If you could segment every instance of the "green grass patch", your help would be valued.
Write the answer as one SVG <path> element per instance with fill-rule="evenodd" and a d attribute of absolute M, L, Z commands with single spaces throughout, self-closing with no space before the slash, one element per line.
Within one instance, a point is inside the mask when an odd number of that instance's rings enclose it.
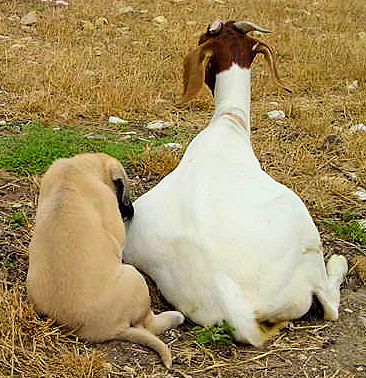
<path fill-rule="evenodd" d="M 87 139 L 80 131 L 72 130 L 54 130 L 50 128 L 38 125 L 24 125 L 20 135 L 0 138 L 0 168 L 22 175 L 35 174 L 43 173 L 51 164 L 55 159 L 70 157 L 82 152 L 104 152 L 118 159 L 127 167 L 131 165 L 133 161 L 136 161 L 147 145 L 160 145 L 166 142 L 166 140 L 155 140 L 148 142 L 137 139 L 133 139 L 121 142 L 116 142 L 112 140 L 100 139 Z"/>
<path fill-rule="evenodd" d="M 23 211 L 18 211 L 13 213 L 12 213 L 8 219 L 8 223 L 11 228 L 16 229 L 27 226 L 28 222 L 28 218 L 25 212 Z"/>
<path fill-rule="evenodd" d="M 349 241 L 353 243 L 357 243 L 362 245 L 366 244 L 366 231 L 364 226 L 357 220 L 357 216 L 352 214 L 343 214 L 340 219 L 327 218 L 323 219 L 323 223 L 327 226 L 328 229 L 341 239 Z"/>
<path fill-rule="evenodd" d="M 194 327 L 193 331 L 194 330 L 196 334 L 196 342 L 202 345 L 208 344 L 221 345 L 231 345 L 234 341 L 233 332 L 235 329 L 228 322 L 224 320 L 221 326 L 217 325 L 205 327 Z"/>

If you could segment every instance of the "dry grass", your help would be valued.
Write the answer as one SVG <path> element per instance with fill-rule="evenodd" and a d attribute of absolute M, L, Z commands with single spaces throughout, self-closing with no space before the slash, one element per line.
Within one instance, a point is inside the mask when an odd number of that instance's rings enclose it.
<path fill-rule="evenodd" d="M 16 288 L 0 291 L 0 332 L 1 336 L 0 345 L 0 376 L 43 377 L 104 377 L 107 373 L 107 366 L 102 354 L 92 350 L 84 344 L 77 342 L 74 338 L 63 335 L 60 329 L 55 327 L 52 321 L 39 319 L 32 308 L 27 304 L 22 295 L 23 290 Z"/>
<path fill-rule="evenodd" d="M 198 99 L 184 109 L 175 107 L 181 91 L 182 63 L 184 55 L 197 43 L 197 37 L 214 18 L 230 19 L 247 18 L 274 31 L 264 39 L 276 49 L 279 71 L 284 79 L 294 90 L 292 97 L 277 91 L 269 79 L 266 68 L 260 59 L 253 65 L 252 142 L 262 165 L 272 176 L 297 192 L 305 201 L 321 230 L 327 253 L 347 251 L 348 257 L 359 257 L 365 249 L 335 238 L 322 224 L 321 219 L 352 213 L 362 218 L 366 217 L 365 203 L 355 197 L 354 192 L 358 186 L 366 187 L 366 134 L 353 135 L 349 132 L 352 125 L 366 122 L 366 36 L 366 16 L 364 0 L 258 0 L 254 1 L 224 0 L 168 0 L 164 1 L 70 0 L 68 8 L 44 5 L 35 27 L 21 28 L 16 17 L 35 9 L 39 1 L 5 1 L 0 2 L 0 116 L 10 122 L 28 120 L 54 125 L 65 124 L 105 131 L 107 116 L 116 115 L 129 119 L 135 132 L 144 139 L 150 135 L 143 126 L 145 122 L 158 118 L 172 121 L 175 127 L 171 134 L 185 144 L 208 123 L 212 110 L 212 101 L 206 89 Z M 75 376 L 105 374 L 100 357 L 91 353 L 86 347 L 62 336 L 58 329 L 36 317 L 16 288 L 2 294 L 0 326 L 5 338 L 1 341 L 0 358 L 5 367 L 0 373 L 29 376 Z M 173 352 L 190 373 L 180 367 L 172 375 L 186 378 L 190 376 L 267 376 L 267 372 L 286 371 L 301 353 L 300 348 L 316 366 L 318 349 L 313 352 L 305 350 L 309 345 L 322 350 L 325 335 L 307 330 L 309 337 L 300 340 L 289 335 L 273 343 L 271 354 L 234 348 L 230 356 L 197 346 L 189 335 L 173 347 Z M 146 183 L 136 183 L 141 193 L 176 166 L 180 156 L 162 149 L 157 151 L 147 149 L 132 171 L 144 178 Z M 132 372 L 124 371 L 122 375 L 128 377 L 159 377 L 167 375 L 158 367 L 148 371 L 145 367 Z M 282 124 L 267 120 L 266 111 L 283 108 L 288 116 Z M 138 10 L 147 9 L 147 13 L 120 14 L 118 10 L 128 4 Z M 329 377 L 357 376 L 335 368 L 322 375 Z M 316 376 L 306 366 L 308 360 L 300 363 L 299 376 Z M 153 19 L 161 14 L 169 21 L 163 29 L 155 25 Z M 351 94 L 346 86 L 357 79 L 360 88 Z M 353 182 L 347 176 L 348 171 L 356 173 L 359 179 Z M 241 362 L 253 358 L 244 367 Z M 229 369 L 234 375 L 224 375 Z M 36 362 L 28 363 L 33 355 Z"/>

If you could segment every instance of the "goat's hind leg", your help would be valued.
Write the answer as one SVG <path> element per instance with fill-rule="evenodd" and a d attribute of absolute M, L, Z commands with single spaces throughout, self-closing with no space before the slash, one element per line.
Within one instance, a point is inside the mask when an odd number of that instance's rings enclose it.
<path fill-rule="evenodd" d="M 315 293 L 322 305 L 324 310 L 324 318 L 327 320 L 338 320 L 338 310 L 340 302 L 340 286 L 344 279 L 346 275 L 348 270 L 348 266 L 347 261 L 345 257 L 340 255 L 333 255 L 331 257 L 326 265 L 327 275 L 328 276 L 324 283 L 315 292 Z"/>
<path fill-rule="evenodd" d="M 160 335 L 167 330 L 177 327 L 184 322 L 184 316 L 180 312 L 176 311 L 166 311 L 156 315 L 151 311 L 147 317 L 144 323 L 144 327 L 145 327 L 151 332 L 156 335 Z"/>

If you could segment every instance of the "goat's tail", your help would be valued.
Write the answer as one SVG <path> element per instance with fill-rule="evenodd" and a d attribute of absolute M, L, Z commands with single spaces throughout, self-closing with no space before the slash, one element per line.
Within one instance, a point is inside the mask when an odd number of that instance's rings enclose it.
<path fill-rule="evenodd" d="M 171 368 L 172 362 L 171 352 L 166 344 L 156 336 L 146 329 L 144 328 L 129 327 L 117 335 L 116 339 L 132 342 L 138 344 L 144 345 L 150 348 L 158 353 L 162 360 L 166 368 Z"/>
<path fill-rule="evenodd" d="M 244 343 L 249 343 L 257 347 L 262 346 L 265 341 L 263 333 L 255 317 L 255 311 L 252 304 L 246 299 L 242 291 L 236 282 L 235 282 L 227 275 L 223 273 L 217 273 L 215 276 L 215 281 L 216 287 L 226 321 L 236 329 L 233 332 L 235 340 Z"/>

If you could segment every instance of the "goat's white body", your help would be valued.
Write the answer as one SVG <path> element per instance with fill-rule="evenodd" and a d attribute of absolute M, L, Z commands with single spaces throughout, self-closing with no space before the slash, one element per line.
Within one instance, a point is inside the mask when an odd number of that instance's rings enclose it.
<path fill-rule="evenodd" d="M 262 170 L 252 149 L 248 131 L 223 113 L 229 111 L 242 117 L 248 125 L 249 95 L 241 99 L 247 104 L 228 102 L 215 92 L 217 110 L 209 126 L 190 143 L 178 167 L 157 185 L 134 203 L 135 215 L 128 229 L 127 244 L 124 254 L 125 260 L 145 272 L 156 282 L 166 299 L 195 322 L 202 325 L 214 324 L 226 319 L 236 328 L 235 337 L 240 341 L 261 345 L 263 341 L 259 330 L 253 330 L 260 321 L 278 322 L 299 317 L 308 311 L 313 294 L 319 294 L 321 302 L 329 307 L 328 318 L 336 318 L 339 301 L 339 286 L 346 269 L 344 261 L 336 264 L 341 271 L 330 284 L 323 259 L 319 234 L 305 206 L 298 196 L 289 189 L 274 180 Z M 231 90 L 236 90 L 232 86 L 243 85 L 243 76 L 248 77 L 249 71 L 233 67 L 237 72 L 231 83 Z M 327 292 L 335 301 L 324 299 L 323 292 Z M 226 78 L 225 87 L 230 84 Z"/>

